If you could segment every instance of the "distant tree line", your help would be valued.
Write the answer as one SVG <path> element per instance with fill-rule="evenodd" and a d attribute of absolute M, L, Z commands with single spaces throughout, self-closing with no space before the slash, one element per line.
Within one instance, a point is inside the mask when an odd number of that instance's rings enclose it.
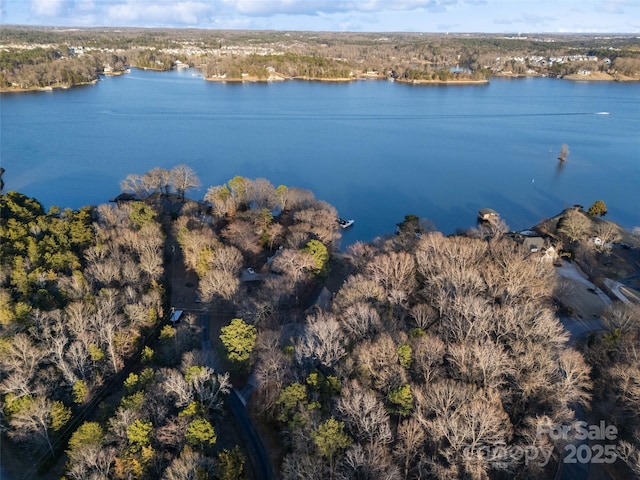
<path fill-rule="evenodd" d="M 534 36 L 530 38 L 501 38 L 494 35 L 480 34 L 469 36 L 405 33 L 382 34 L 350 33 L 171 30 L 164 29 L 152 30 L 143 29 L 64 31 L 10 27 L 0 30 L 0 43 L 30 43 L 42 46 L 30 54 L 25 48 L 11 49 L 0 54 L 0 87 L 36 88 L 58 84 L 71 85 L 95 80 L 106 64 L 114 71 L 122 71 L 124 65 L 157 70 L 168 70 L 175 66 L 177 60 L 202 69 L 206 77 L 239 80 L 243 73 L 255 80 L 264 80 L 272 73 L 270 69 L 288 78 L 343 79 L 374 72 L 383 77 L 390 75 L 409 80 L 428 80 L 485 79 L 493 72 L 509 72 L 516 75 L 533 73 L 561 76 L 587 69 L 608 72 L 633 78 L 640 73 L 640 57 L 637 38 L 622 36 L 603 39 L 587 35 L 564 36 Z M 567 57 L 571 55 L 597 55 L 599 62 L 569 61 L 540 64 L 530 57 Z M 86 51 L 80 63 L 75 59 L 61 59 L 66 55 L 66 46 L 86 46 Z M 42 58 L 34 65 L 33 56 Z M 49 74 L 48 69 L 58 69 L 56 73 Z"/>
<path fill-rule="evenodd" d="M 71 86 L 89 83 L 97 80 L 99 72 L 101 74 L 107 65 L 114 71 L 123 71 L 126 59 L 117 55 L 97 52 L 91 55 L 84 55 L 80 57 L 70 57 L 67 46 L 62 46 L 58 48 L 14 49 L 0 52 L 0 88 L 7 88 L 12 87 L 21 89 L 40 88 L 51 86 Z"/>
<path fill-rule="evenodd" d="M 224 76 L 228 79 L 241 79 L 243 74 L 260 79 L 267 79 L 270 74 L 269 68 L 280 74 L 290 78 L 330 79 L 337 78 L 347 79 L 351 77 L 354 69 L 349 63 L 320 56 L 303 55 L 291 53 L 283 55 L 263 55 L 229 56 L 212 57 L 206 62 L 205 73 L 206 77 L 217 77 Z"/>

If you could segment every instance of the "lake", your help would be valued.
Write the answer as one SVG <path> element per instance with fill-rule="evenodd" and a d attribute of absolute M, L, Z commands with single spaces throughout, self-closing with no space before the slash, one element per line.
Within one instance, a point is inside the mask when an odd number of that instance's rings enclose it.
<path fill-rule="evenodd" d="M 236 175 L 268 178 L 272 183 L 307 188 L 336 207 L 343 218 L 355 218 L 355 226 L 344 234 L 343 245 L 391 232 L 407 213 L 429 218 L 444 234 L 475 225 L 477 209 L 487 206 L 498 211 L 512 229 L 527 228 L 573 204 L 589 205 L 601 198 L 609 208 L 608 218 L 628 227 L 640 225 L 640 83 L 573 82 L 547 78 L 494 79 L 487 85 L 457 86 L 414 86 L 384 81 L 362 81 L 345 84 L 292 81 L 264 84 L 232 84 L 205 82 L 194 69 L 165 72 L 134 71 L 126 76 L 103 78 L 97 85 L 55 91 L 5 95 L 0 96 L 0 159 L 5 170 L 5 190 L 18 190 L 48 205 L 76 208 L 105 202 L 119 193 L 119 183 L 128 173 L 142 173 L 156 166 L 168 168 L 180 163 L 189 164 L 198 174 L 204 187 L 190 196 L 201 200 L 208 186 L 221 184 Z M 564 142 L 571 150 L 567 161 L 561 165 L 556 158 Z"/>

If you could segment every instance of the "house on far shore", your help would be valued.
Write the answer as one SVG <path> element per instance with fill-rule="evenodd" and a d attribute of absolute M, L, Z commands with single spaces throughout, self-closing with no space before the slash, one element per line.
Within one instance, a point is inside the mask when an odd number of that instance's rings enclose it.
<path fill-rule="evenodd" d="M 121 193 L 121 194 L 109 200 L 111 202 L 118 203 L 118 204 L 126 202 L 135 201 L 139 200 L 136 196 L 130 193 Z"/>
<path fill-rule="evenodd" d="M 492 209 L 488 208 L 481 208 L 478 212 L 478 219 L 482 221 L 491 221 L 498 220 L 499 216 L 498 212 Z"/>

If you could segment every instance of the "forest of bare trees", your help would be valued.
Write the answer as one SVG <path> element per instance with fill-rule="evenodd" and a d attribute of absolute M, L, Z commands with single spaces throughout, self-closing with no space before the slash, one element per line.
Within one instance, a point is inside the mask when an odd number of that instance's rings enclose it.
<path fill-rule="evenodd" d="M 374 246 L 357 244 L 348 249 L 352 271 L 336 295 L 333 311 L 309 315 L 301 322 L 260 331 L 256 370 L 262 382 L 253 405 L 266 419 L 283 430 L 289 450 L 283 464 L 283 478 L 352 478 L 363 473 L 366 478 L 486 478 L 517 475 L 529 478 L 548 478 L 555 465 L 526 465 L 517 458 L 490 458 L 482 453 L 488 445 L 526 448 L 549 440 L 535 436 L 540 423 L 571 423 L 575 404 L 587 405 L 591 397 L 590 368 L 579 353 L 567 345 L 568 336 L 550 308 L 554 283 L 553 266 L 532 259 L 511 240 L 484 240 L 431 233 L 421 237 L 410 250 L 393 238 Z M 341 426 L 332 433 L 338 441 L 345 435 L 343 446 L 326 453 L 317 437 L 324 424 L 333 418 Z"/>
<path fill-rule="evenodd" d="M 307 190 L 236 176 L 221 185 L 208 187 L 201 202 L 184 196 L 202 183 L 187 165 L 126 176 L 121 188 L 132 195 L 112 204 L 78 210 L 45 209 L 36 201 L 13 191 L 2 196 L 0 306 L 0 388 L 2 433 L 35 476 L 56 464 L 66 451 L 63 468 L 65 479 L 107 478 L 124 479 L 252 478 L 243 450 L 220 432 L 234 430 L 224 403 L 232 385 L 242 386 L 250 372 L 256 385 L 247 407 L 264 431 L 271 432 L 266 445 L 280 479 L 552 478 L 562 460 L 565 439 L 539 434 L 554 425 L 572 425 L 583 408 L 619 427 L 618 466 L 630 475 L 640 473 L 638 338 L 640 321 L 637 306 L 613 304 L 601 317 L 607 332 L 572 345 L 554 306 L 555 269 L 504 234 L 504 226 L 461 235 L 443 236 L 426 220 L 407 214 L 395 234 L 339 250 L 340 230 L 336 209 Z M 180 259 L 197 292 L 197 303 L 177 326 L 166 321 L 170 314 L 168 289 L 181 287 L 165 271 L 169 243 L 180 250 Z M 583 219 L 568 209 L 556 227 L 570 248 L 587 233 Z M 214 350 L 202 350 L 202 330 L 196 312 L 212 314 L 216 319 Z M 517 453 L 544 452 L 535 462 Z M 329 288 L 329 302 L 315 301 Z"/>
<path fill-rule="evenodd" d="M 640 477 L 640 395 L 640 306 L 619 303 L 613 305 L 603 314 L 602 319 L 607 332 L 603 335 L 591 337 L 584 347 L 586 358 L 594 371 L 594 408 L 598 414 L 612 424 L 618 426 L 619 440 L 618 456 L 625 462 L 636 477 Z"/>
<path fill-rule="evenodd" d="M 223 471 L 226 464 L 238 475 L 245 460 L 237 449 L 217 449 L 216 423 L 221 419 L 223 400 L 230 386 L 227 374 L 215 372 L 207 355 L 200 351 L 199 331 L 189 316 L 178 329 L 166 324 L 167 306 L 163 260 L 164 233 L 158 221 L 161 212 L 142 202 L 101 205 L 94 209 L 60 212 L 54 207 L 46 214 L 38 202 L 11 191 L 2 197 L 2 267 L 0 361 L 0 380 L 2 433 L 14 443 L 10 455 L 22 459 L 22 478 L 37 478 L 67 453 L 64 478 L 82 480 L 89 478 L 157 478 L 180 479 Z M 181 193 L 187 187 L 181 174 L 175 188 Z"/>

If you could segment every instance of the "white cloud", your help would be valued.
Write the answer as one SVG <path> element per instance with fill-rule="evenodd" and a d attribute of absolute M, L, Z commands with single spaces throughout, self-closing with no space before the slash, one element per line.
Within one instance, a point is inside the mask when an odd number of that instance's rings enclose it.
<path fill-rule="evenodd" d="M 31 4 L 30 9 L 32 14 L 37 17 L 56 17 L 62 14 L 65 6 L 65 0 L 31 0 Z"/>
<path fill-rule="evenodd" d="M 632 5 L 630 1 L 626 0 L 604 0 L 602 3 L 602 10 L 608 13 L 617 14 L 624 14 L 627 7 Z"/>
<path fill-rule="evenodd" d="M 222 0 L 223 4 L 235 11 L 242 14 L 252 16 L 268 16 L 276 14 L 295 15 L 310 15 L 361 12 L 365 13 L 391 11 L 410 11 L 420 9 L 431 11 L 444 11 L 449 7 L 461 4 L 473 4 L 484 3 L 486 0 L 396 0 L 392 1 L 386 0 Z"/>
<path fill-rule="evenodd" d="M 535 26 L 548 24 L 553 22 L 556 19 L 550 16 L 532 14 L 523 14 L 520 20 L 520 22 L 527 25 L 531 25 Z"/>
<path fill-rule="evenodd" d="M 96 6 L 93 0 L 77 0 L 75 4 L 75 7 L 78 12 L 85 13 L 91 13 L 95 11 L 96 7 Z"/>
<path fill-rule="evenodd" d="M 159 25 L 196 25 L 202 23 L 209 23 L 215 7 L 210 2 L 190 0 L 185 1 L 165 0 L 158 0 L 150 3 L 144 0 L 130 0 L 126 2 L 109 6 L 106 10 L 106 17 L 109 24 L 118 25 L 144 24 Z"/>
<path fill-rule="evenodd" d="M 626 31 L 631 33 L 640 31 L 640 0 L 358 0 L 0 0 L 0 11 L 3 23 L 51 24 L 56 25 L 172 27 L 195 26 L 205 28 L 307 30 L 368 31 L 502 31 L 506 28 L 514 28 L 530 31 Z"/>

